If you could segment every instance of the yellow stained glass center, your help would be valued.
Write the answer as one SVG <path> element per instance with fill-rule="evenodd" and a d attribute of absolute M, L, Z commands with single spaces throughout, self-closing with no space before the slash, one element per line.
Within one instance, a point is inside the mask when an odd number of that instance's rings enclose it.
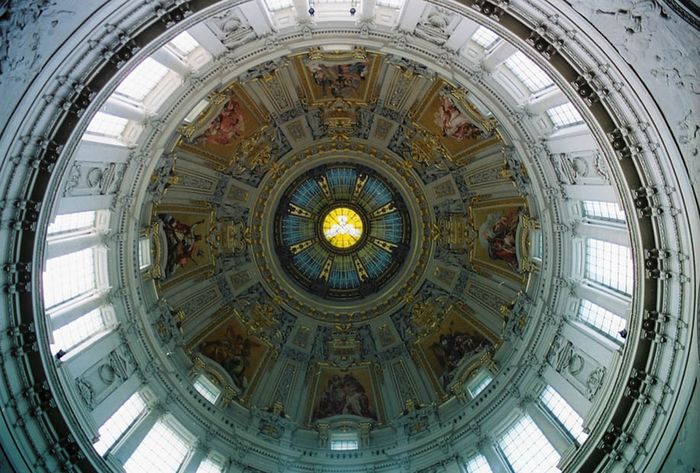
<path fill-rule="evenodd" d="M 326 239 L 332 246 L 342 249 L 349 248 L 356 244 L 361 238 L 363 231 L 363 223 L 359 214 L 350 208 L 344 207 L 338 207 L 328 212 L 323 220 L 322 227 L 323 234 Z"/>

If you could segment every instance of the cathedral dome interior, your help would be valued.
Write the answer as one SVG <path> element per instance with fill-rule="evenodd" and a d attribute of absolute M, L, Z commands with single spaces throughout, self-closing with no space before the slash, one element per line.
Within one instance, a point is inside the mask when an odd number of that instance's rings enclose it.
<path fill-rule="evenodd" d="M 697 395 L 700 238 L 697 65 L 700 48 L 697 7 L 685 1 L 355 0 L 182 0 L 82 2 L 33 0 L 0 3 L 0 83 L 4 89 L 0 164 L 3 270 L 0 352 L 0 472 L 355 472 L 488 473 L 697 471 L 700 407 Z"/>

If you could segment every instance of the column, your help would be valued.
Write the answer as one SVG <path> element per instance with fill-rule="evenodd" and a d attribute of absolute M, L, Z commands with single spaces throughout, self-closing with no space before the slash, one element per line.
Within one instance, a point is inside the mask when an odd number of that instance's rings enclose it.
<path fill-rule="evenodd" d="M 310 20 L 310 16 L 308 12 L 309 8 L 309 0 L 294 0 L 293 4 L 296 11 L 297 17 L 300 23 L 306 22 Z"/>
<path fill-rule="evenodd" d="M 71 305 L 68 309 L 58 312 L 52 313 L 50 317 L 50 324 L 52 329 L 55 330 L 68 324 L 91 311 L 100 307 L 106 303 L 106 297 L 102 292 L 92 297 L 86 299 L 75 305 Z"/>
<path fill-rule="evenodd" d="M 182 473 L 195 473 L 199 467 L 201 463 L 206 457 L 207 451 L 202 445 L 198 444 L 194 450 L 192 454 L 185 462 L 183 468 L 181 468 Z"/>
<path fill-rule="evenodd" d="M 107 100 L 100 110 L 103 112 L 118 117 L 139 122 L 143 121 L 146 117 L 146 111 L 141 107 L 128 103 L 115 95 L 111 95 Z"/>
<path fill-rule="evenodd" d="M 594 197 L 596 201 L 611 202 L 620 202 L 616 190 L 610 185 L 568 185 L 565 187 L 567 196 L 572 199 L 581 200 L 590 200 Z"/>
<path fill-rule="evenodd" d="M 136 449 L 143 441 L 146 436 L 154 426 L 163 413 L 158 409 L 152 409 L 147 414 L 128 434 L 126 439 L 121 443 L 115 451 L 111 452 L 111 455 L 117 459 L 119 463 L 124 464 L 129 459 Z"/>
<path fill-rule="evenodd" d="M 77 351 L 73 350 L 63 359 L 65 366 L 74 377 L 78 377 L 93 365 L 101 360 L 122 343 L 117 332 L 109 332 L 81 350 Z"/>
<path fill-rule="evenodd" d="M 124 382 L 97 405 L 91 413 L 96 425 L 100 426 L 120 408 L 134 393 L 138 391 L 141 385 L 140 379 L 134 375 Z"/>
<path fill-rule="evenodd" d="M 187 31 L 202 47 L 214 57 L 219 56 L 227 51 L 227 49 L 210 29 L 203 22 L 196 24 Z"/>
<path fill-rule="evenodd" d="M 546 110 L 563 104 L 569 102 L 568 98 L 564 94 L 559 88 L 553 88 L 531 100 L 526 106 L 527 111 L 535 115 L 543 114 Z"/>
<path fill-rule="evenodd" d="M 492 72 L 503 62 L 512 55 L 517 52 L 517 49 L 509 43 L 504 41 L 502 41 L 495 46 L 487 56 L 486 55 L 482 62 L 483 66 L 487 71 Z"/>
<path fill-rule="evenodd" d="M 103 236 L 96 233 L 74 237 L 52 242 L 47 247 L 45 256 L 47 259 L 72 253 L 88 248 L 100 245 L 103 243 Z"/>
<path fill-rule="evenodd" d="M 175 54 L 167 48 L 163 47 L 153 53 L 151 57 L 164 66 L 174 71 L 182 76 L 186 76 L 191 72 L 191 68 Z"/>
<path fill-rule="evenodd" d="M 453 51 L 457 51 L 461 50 L 478 29 L 480 25 L 464 17 L 454 30 L 444 45 L 446 49 Z"/>
<path fill-rule="evenodd" d="M 362 0 L 361 5 L 362 17 L 365 18 L 370 18 L 370 19 L 374 17 L 376 4 L 376 0 Z"/>
<path fill-rule="evenodd" d="M 510 466 L 506 462 L 502 455 L 497 451 L 495 444 L 488 443 L 481 446 L 480 452 L 486 459 L 493 473 L 512 473 Z"/>
<path fill-rule="evenodd" d="M 526 404 L 525 409 L 532 419 L 548 440 L 561 456 L 570 448 L 575 445 L 573 441 L 568 434 L 564 433 L 560 427 L 554 424 L 550 418 L 533 402 Z"/>
<path fill-rule="evenodd" d="M 576 226 L 577 233 L 583 237 L 589 237 L 614 243 L 619 245 L 626 246 L 630 245 L 628 229 L 624 226 L 612 226 L 615 224 L 603 224 L 581 223 Z M 590 197 L 596 197 L 595 195 L 589 194 Z"/>

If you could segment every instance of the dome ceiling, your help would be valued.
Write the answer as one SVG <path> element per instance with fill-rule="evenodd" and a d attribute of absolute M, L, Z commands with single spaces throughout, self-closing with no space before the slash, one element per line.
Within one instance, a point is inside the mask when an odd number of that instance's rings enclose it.
<path fill-rule="evenodd" d="M 152 188 L 160 192 L 150 215 L 157 264 L 150 271 L 161 297 L 171 305 L 183 331 L 187 361 L 240 404 L 290 410 L 290 401 L 300 394 L 301 404 L 287 414 L 300 425 L 325 425 L 339 420 L 384 424 L 410 406 L 439 402 L 462 393 L 464 383 L 480 369 L 493 366 L 493 358 L 504 342 L 502 309 L 525 287 L 530 269 L 528 232 L 535 227 L 528 201 L 520 195 L 506 166 L 497 120 L 468 92 L 412 61 L 357 48 L 316 49 L 262 64 L 208 95 L 178 132 L 171 159 L 152 176 Z M 492 284 L 494 307 L 485 308 L 470 296 L 470 291 Z M 178 297 L 197 286 L 197 297 Z M 401 390 L 387 389 L 387 375 Z"/>
<path fill-rule="evenodd" d="M 692 390 L 687 368 L 697 354 L 693 238 L 698 220 L 668 122 L 635 73 L 567 2 L 426 2 L 362 1 L 351 16 L 343 2 L 317 2 L 309 14 L 305 2 L 200 0 L 164 2 L 102 2 L 98 15 L 75 15 L 76 29 L 47 50 L 43 35 L 35 35 L 47 60 L 27 81 L 4 84 L 22 96 L 2 135 L 8 157 L 0 170 L 5 188 L 5 223 L 0 231 L 6 249 L 2 361 L 3 451 L 29 470 L 148 470 L 164 459 L 171 470 L 431 472 L 492 467 L 493 471 L 530 471 L 534 463 L 568 471 L 647 469 L 662 464 Z M 3 19 L 28 27 L 12 5 Z"/>

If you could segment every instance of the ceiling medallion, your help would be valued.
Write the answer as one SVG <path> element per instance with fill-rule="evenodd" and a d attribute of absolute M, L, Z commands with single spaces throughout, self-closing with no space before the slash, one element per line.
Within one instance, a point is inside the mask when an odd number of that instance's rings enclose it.
<path fill-rule="evenodd" d="M 399 156 L 359 143 L 352 143 L 345 147 L 329 141 L 320 141 L 308 148 L 286 155 L 262 180 L 252 213 L 251 232 L 252 255 L 264 288 L 279 305 L 292 314 L 334 324 L 357 323 L 397 310 L 413 297 L 425 279 L 428 264 L 436 244 L 430 234 L 435 220 L 421 180 L 412 168 L 407 168 Z M 322 228 L 325 218 L 336 208 L 347 208 L 358 214 L 362 222 L 362 232 L 357 242 L 346 248 L 337 247 L 327 240 Z M 306 202 L 301 190 L 305 185 L 313 190 L 314 200 Z M 372 203 L 373 192 L 383 193 L 381 205 Z"/>
<path fill-rule="evenodd" d="M 327 212 L 322 222 L 322 227 L 323 235 L 327 243 L 331 245 L 334 249 L 341 250 L 353 248 L 359 242 L 363 235 L 363 230 L 365 226 L 362 218 L 359 213 L 350 208 L 341 206 L 334 208 Z"/>
<path fill-rule="evenodd" d="M 410 218 L 402 197 L 384 176 L 372 169 L 353 163 L 335 163 L 316 167 L 304 173 L 284 191 L 275 215 L 275 248 L 282 267 L 301 288 L 315 296 L 331 300 L 356 300 L 379 291 L 394 276 L 404 260 L 410 244 Z"/>

